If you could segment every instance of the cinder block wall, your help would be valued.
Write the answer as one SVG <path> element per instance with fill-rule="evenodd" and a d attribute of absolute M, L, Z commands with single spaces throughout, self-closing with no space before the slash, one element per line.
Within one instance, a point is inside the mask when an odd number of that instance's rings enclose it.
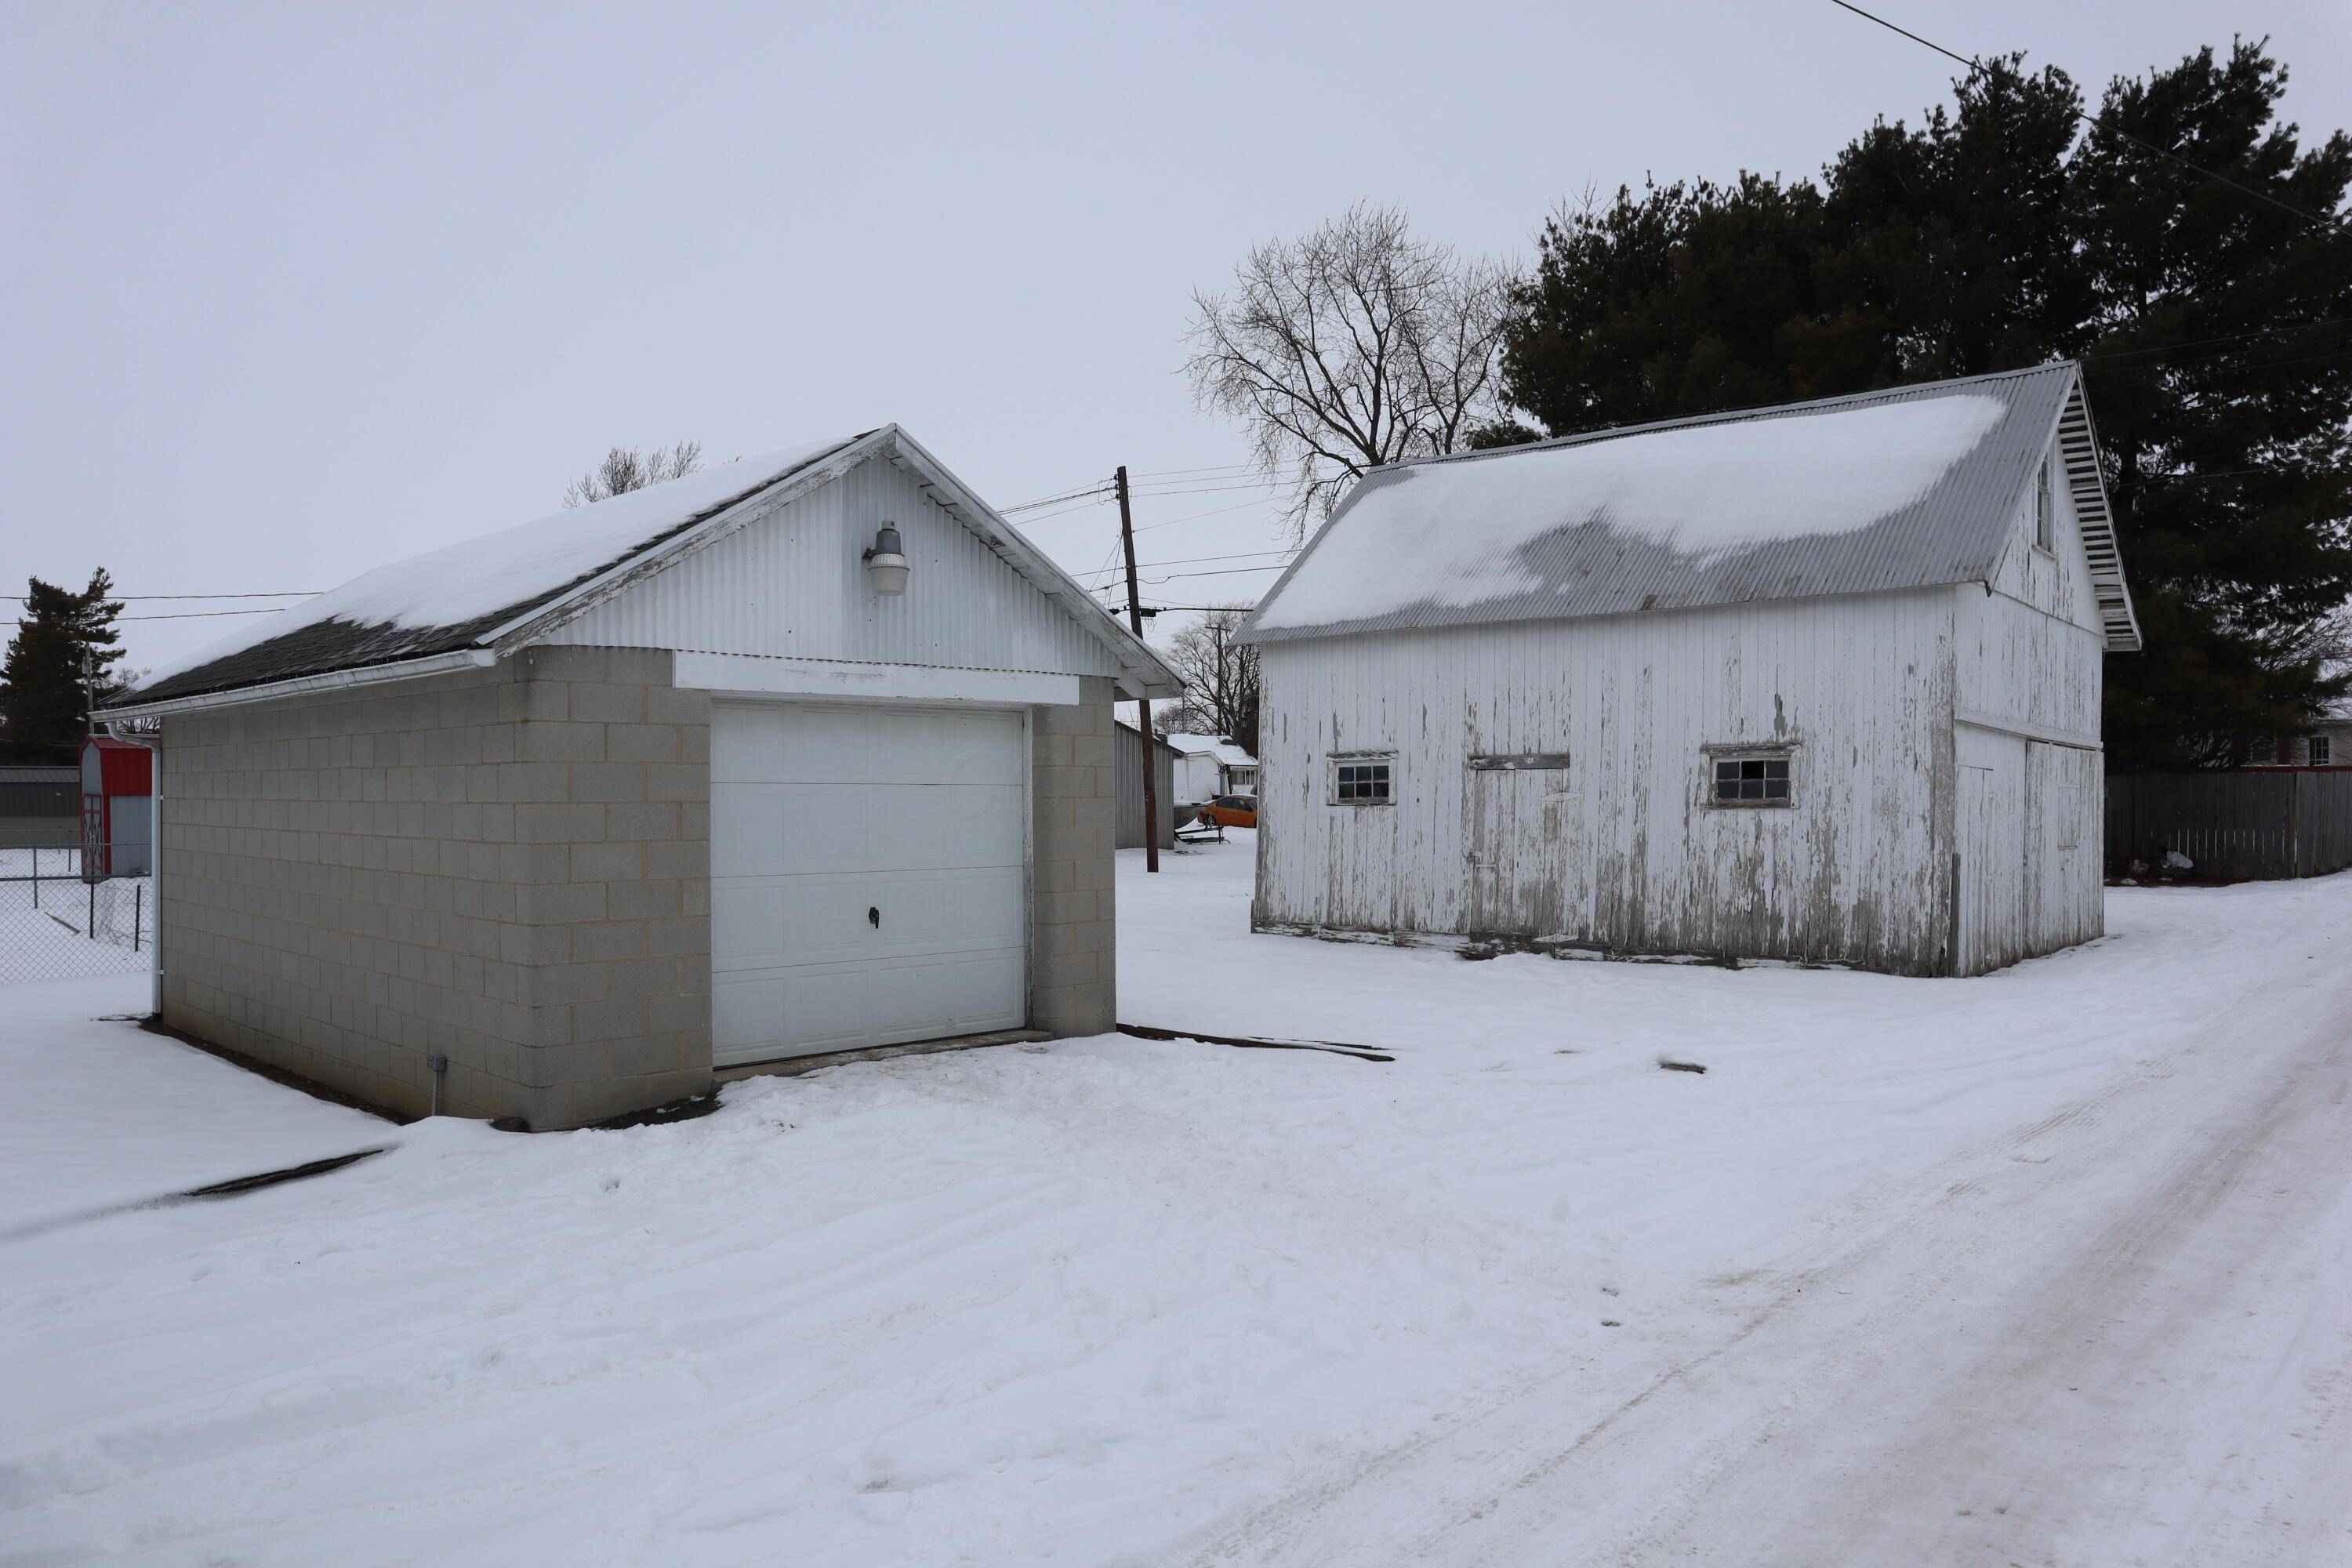
<path fill-rule="evenodd" d="M 539 1129 L 576 1125 L 697 1091 L 709 1083 L 708 698 L 670 688 L 670 655 L 646 650 L 549 647 L 484 670 L 167 719 L 163 741 L 165 851 L 161 920 L 167 1023 L 389 1108 L 421 1113 L 431 1099 L 427 1056 L 446 1053 L 445 1112 L 522 1118 Z"/>
<path fill-rule="evenodd" d="M 1066 1037 L 1108 1032 L 1116 1024 L 1114 809 L 1118 796 L 1113 727 L 1114 685 L 1108 678 L 1085 678 L 1079 705 L 1034 707 L 1033 713 L 1034 902 L 1031 985 L 1033 1026 Z"/>

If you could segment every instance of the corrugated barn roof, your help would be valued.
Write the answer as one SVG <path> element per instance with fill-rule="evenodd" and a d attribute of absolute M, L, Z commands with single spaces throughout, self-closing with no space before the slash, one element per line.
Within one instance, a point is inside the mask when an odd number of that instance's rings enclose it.
<path fill-rule="evenodd" d="M 1367 474 L 1267 595 L 1244 635 L 1257 642 L 1399 629 L 1591 616 L 1987 581 L 2038 462 L 2066 413 L 2084 438 L 2060 444 L 2113 647 L 2137 647 L 2074 365 L 2060 364 L 1750 411 L 1688 418 L 1399 465 Z"/>

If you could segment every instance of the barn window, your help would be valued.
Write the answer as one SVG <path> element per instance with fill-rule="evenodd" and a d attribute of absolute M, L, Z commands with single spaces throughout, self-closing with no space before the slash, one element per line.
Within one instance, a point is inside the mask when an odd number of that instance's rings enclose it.
<path fill-rule="evenodd" d="M 2039 469 L 2036 490 L 2035 542 L 2037 548 L 2046 552 L 2054 550 L 2054 501 L 2051 465 L 2046 459 Z"/>
<path fill-rule="evenodd" d="M 2320 734 L 2310 737 L 2307 742 L 2309 766 L 2332 766 L 2332 739 L 2329 735 Z"/>
<path fill-rule="evenodd" d="M 1757 754 L 1716 754 L 1713 759 L 1713 803 L 1718 805 L 1786 806 L 1791 803 L 1790 757 L 1785 752 Z"/>
<path fill-rule="evenodd" d="M 1392 762 L 1390 758 L 1356 756 L 1332 759 L 1331 798 L 1333 805 L 1372 805 L 1391 804 Z"/>

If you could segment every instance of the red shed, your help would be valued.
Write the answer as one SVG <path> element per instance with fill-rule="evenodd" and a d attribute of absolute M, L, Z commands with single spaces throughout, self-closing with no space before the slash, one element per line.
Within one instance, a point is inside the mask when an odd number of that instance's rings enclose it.
<path fill-rule="evenodd" d="M 146 876 L 152 869 L 152 752 L 148 747 L 94 734 L 85 739 L 81 755 L 82 834 L 84 877 L 93 879 L 121 876 Z"/>

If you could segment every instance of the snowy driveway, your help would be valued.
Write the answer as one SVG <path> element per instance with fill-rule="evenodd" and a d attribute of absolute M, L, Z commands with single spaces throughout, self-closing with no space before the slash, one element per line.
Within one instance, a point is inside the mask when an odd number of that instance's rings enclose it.
<path fill-rule="evenodd" d="M 1247 834 L 1144 876 L 1122 857 L 1121 1013 L 1138 1024 L 1374 1043 L 1395 1062 L 1111 1038 L 899 1060 L 734 1086 L 718 1115 L 663 1128 L 517 1138 L 451 1122 L 394 1131 L 395 1152 L 330 1176 L 226 1202 L 123 1214 L 23 1237 L 0 1250 L 0 1562 L 305 1563 L 1457 1562 L 2327 1562 L 2348 1547 L 2347 1092 L 2352 1089 L 2352 880 L 2114 895 L 2107 942 L 1978 981 L 1499 960 L 1247 935 Z M 15 1091 L 0 1121 L 38 1112 L 50 1070 L 110 1074 L 120 1090 L 76 1126 L 85 1142 L 120 1118 L 152 1175 L 211 1169 L 216 1149 L 174 1150 L 152 1074 L 41 1044 L 86 1037 L 96 994 L 25 987 L 0 997 Z M 266 1083 L 209 1079 L 187 1135 L 300 1150 L 344 1127 Z M 41 1157 L 44 1133 L 7 1127 L 0 1155 L 28 1211 L 76 1212 L 144 1178 Z"/>

